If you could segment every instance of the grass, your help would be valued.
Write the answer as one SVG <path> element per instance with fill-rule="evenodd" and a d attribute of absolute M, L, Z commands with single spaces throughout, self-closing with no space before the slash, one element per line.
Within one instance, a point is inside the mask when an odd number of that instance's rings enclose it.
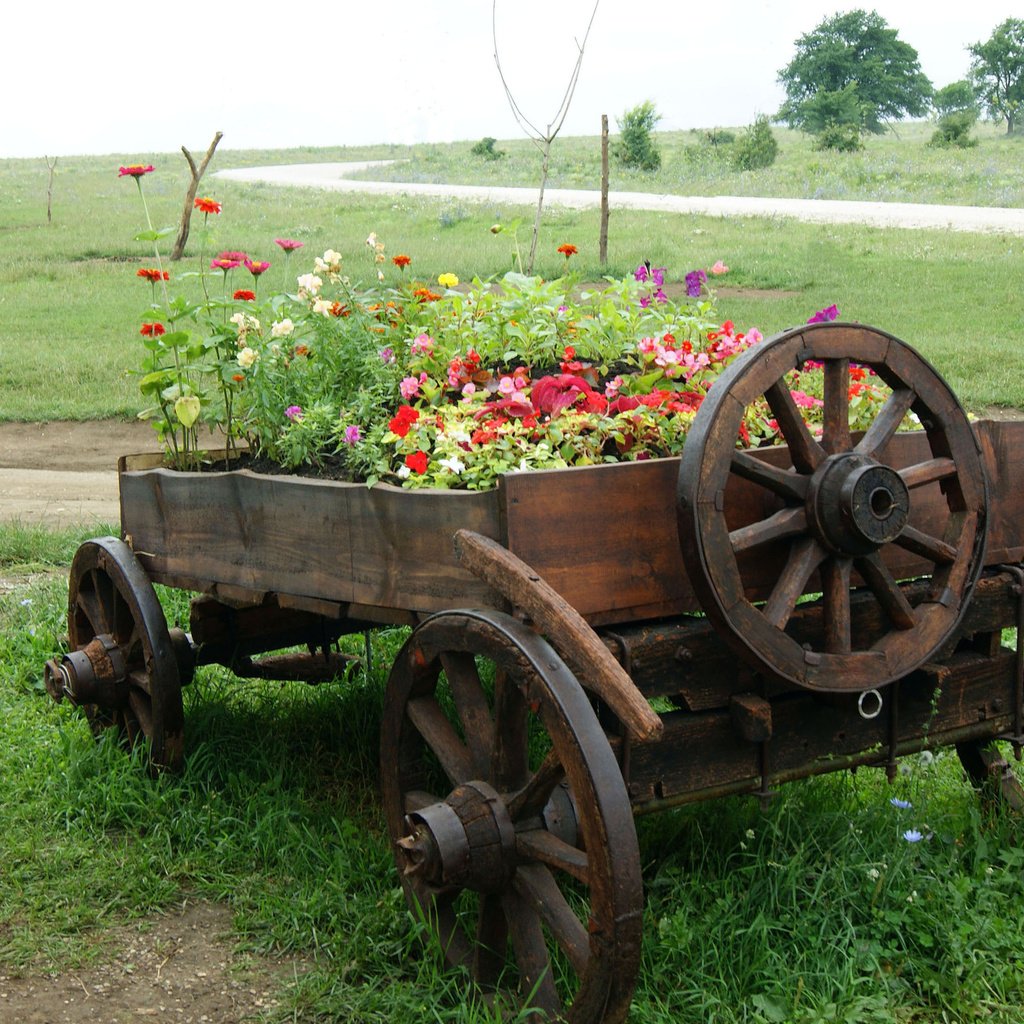
<path fill-rule="evenodd" d="M 1024 331 L 1019 284 L 1023 240 L 1010 236 L 804 224 L 784 219 L 717 218 L 616 211 L 611 220 L 608 267 L 597 262 L 598 213 L 547 209 L 536 270 L 547 277 L 562 273 L 558 244 L 570 240 L 582 250 L 573 267 L 583 281 L 627 274 L 644 258 L 667 267 L 670 280 L 721 258 L 732 268 L 720 291 L 721 316 L 768 334 L 803 321 L 815 309 L 837 302 L 844 317 L 883 327 L 912 344 L 933 362 L 972 411 L 996 405 L 1024 408 L 1024 375 L 1020 371 Z M 46 165 L 28 160 L 0 160 L 5 189 L 0 194 L 0 421 L 132 417 L 140 406 L 134 373 L 139 361 L 138 325 L 149 294 L 133 272 L 153 259 L 147 244 L 131 240 L 145 224 L 133 183 L 116 177 L 116 165 L 130 159 L 156 163 L 159 171 L 144 181 L 155 224 L 176 224 L 188 169 L 179 155 L 61 158 L 55 183 L 53 224 L 45 220 Z M 511 266 L 511 239 L 489 233 L 490 224 L 524 218 L 520 240 L 527 240 L 530 209 L 460 201 L 346 196 L 308 190 L 210 180 L 203 187 L 224 202 L 216 247 L 241 248 L 274 261 L 265 284 L 280 289 L 316 253 L 330 246 L 341 252 L 354 279 L 373 274 L 363 239 L 375 230 L 389 250 L 413 255 L 413 274 L 431 283 L 444 270 L 466 278 L 499 274 Z M 715 156 L 686 156 L 700 139 L 688 133 L 666 136 L 664 170 L 654 175 L 615 173 L 614 188 L 1012 204 L 1023 202 L 1018 171 L 1023 140 L 982 125 L 978 148 L 953 153 L 925 147 L 929 127 L 911 125 L 894 135 L 868 140 L 865 154 L 815 154 L 802 136 L 780 130 L 781 154 L 776 167 L 749 175 L 731 171 Z M 538 163 L 527 141 L 502 142 L 510 157 L 490 162 L 469 154 L 470 145 L 253 152 L 228 150 L 217 156 L 216 167 L 383 157 L 409 159 L 390 172 L 401 178 L 537 184 Z M 593 138 L 558 141 L 552 185 L 598 187 Z M 305 248 L 287 268 L 271 239 L 285 235 L 303 239 Z M 174 274 L 195 269 L 195 248 Z"/>
<path fill-rule="evenodd" d="M 67 970 L 101 955 L 105 926 L 160 910 L 185 897 L 224 901 L 233 909 L 237 942 L 248 951 L 293 954 L 302 966 L 270 1021 L 493 1021 L 493 1010 L 467 999 L 463 980 L 420 954 L 417 924 L 406 911 L 391 863 L 377 793 L 377 762 L 384 671 L 324 687 L 237 682 L 221 669 L 202 669 L 186 692 L 188 762 L 183 776 L 154 778 L 110 741 L 95 742 L 85 722 L 67 704 L 56 706 L 41 691 L 40 666 L 61 643 L 66 599 L 64 580 L 48 577 L 0 598 L 0 801 L 6 812 L 0 836 L 0 960 L 11 969 Z M 788 785 L 764 815 L 752 800 L 732 799 L 638 819 L 646 896 L 643 962 L 631 1020 L 648 1024 L 976 1021 L 1017 1024 L 1024 1001 L 1024 957 L 1018 937 L 1024 906 L 1020 820 L 980 804 L 964 782 L 954 755 L 909 760 L 892 788 L 877 772 L 828 776 Z M 25 549 L 35 564 L 62 561 L 69 537 Z M 398 630 L 377 635 L 378 665 L 384 665 L 403 635 Z M 187 613 L 182 593 L 161 592 L 170 620 Z M 22 548 L 17 532 L 0 527 L 0 553 Z M 913 845 L 900 837 L 913 824 L 933 837 Z M 914 803 L 905 811 L 888 803 L 893 795 Z"/>

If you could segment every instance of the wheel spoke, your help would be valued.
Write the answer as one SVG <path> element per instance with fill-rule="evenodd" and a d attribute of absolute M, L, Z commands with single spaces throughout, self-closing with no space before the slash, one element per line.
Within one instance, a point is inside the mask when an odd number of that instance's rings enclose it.
<path fill-rule="evenodd" d="M 516 889 L 540 916 L 579 976 L 583 974 L 589 960 L 589 941 L 586 928 L 571 908 L 547 867 L 541 864 L 529 864 L 519 866 L 513 880 Z"/>
<path fill-rule="evenodd" d="M 893 543 L 913 553 L 921 556 L 937 564 L 952 564 L 956 558 L 956 549 L 942 539 L 929 535 L 915 528 L 907 525 Z"/>
<path fill-rule="evenodd" d="M 539 916 L 520 894 L 514 889 L 503 893 L 502 902 L 515 955 L 520 972 L 524 999 L 529 1006 L 542 1010 L 551 1018 L 555 1018 L 561 1013 L 561 1002 L 555 986 L 551 964 Z"/>
<path fill-rule="evenodd" d="M 463 733 L 472 754 L 477 777 L 486 778 L 493 744 L 493 723 L 489 706 L 481 684 L 474 657 L 470 654 L 448 652 L 441 655 L 441 660 L 463 728 Z"/>
<path fill-rule="evenodd" d="M 805 508 L 795 507 L 780 510 L 765 520 L 731 531 L 729 537 L 734 551 L 738 553 L 780 539 L 805 533 L 807 529 L 807 516 Z"/>
<path fill-rule="evenodd" d="M 731 457 L 730 470 L 737 475 L 761 486 L 784 498 L 801 503 L 807 499 L 808 481 L 806 477 L 774 466 L 743 451 L 735 451 Z"/>
<path fill-rule="evenodd" d="M 565 872 L 585 884 L 589 884 L 588 858 L 585 852 L 571 845 L 544 829 L 533 829 L 516 834 L 516 852 L 521 858 L 540 862 Z"/>
<path fill-rule="evenodd" d="M 825 650 L 831 653 L 849 653 L 851 649 L 851 627 L 850 582 L 852 563 L 850 559 L 842 558 L 831 558 L 826 561 L 822 568 L 825 639 Z"/>
<path fill-rule="evenodd" d="M 849 421 L 849 358 L 844 358 L 824 360 L 824 410 L 822 446 L 827 453 L 832 454 L 847 451 L 851 448 Z"/>
<path fill-rule="evenodd" d="M 94 589 L 79 589 L 76 598 L 76 606 L 85 615 L 93 636 L 109 633 L 109 625 L 106 620 L 106 611 Z"/>
<path fill-rule="evenodd" d="M 891 439 L 910 410 L 917 396 L 916 392 L 908 388 L 896 388 L 854 450 L 859 454 L 874 458 L 877 454 Z"/>
<path fill-rule="evenodd" d="M 801 473 L 810 474 L 825 459 L 825 453 L 821 446 L 812 438 L 789 390 L 782 381 L 775 381 L 764 393 L 790 451 L 794 467 Z"/>
<path fill-rule="evenodd" d="M 898 471 L 901 478 L 908 488 L 912 489 L 956 475 L 957 471 L 955 461 L 949 458 L 935 458 L 903 468 Z"/>
<path fill-rule="evenodd" d="M 912 629 L 917 623 L 916 613 L 877 553 L 855 559 L 855 567 L 874 594 L 880 605 L 895 626 L 900 629 Z"/>
<path fill-rule="evenodd" d="M 452 724 L 442 710 L 432 694 L 410 699 L 407 705 L 408 717 L 436 757 L 453 785 L 469 780 L 474 774 L 471 754 L 456 732 Z"/>
<path fill-rule="evenodd" d="M 494 719 L 494 740 L 491 761 L 491 777 L 495 788 L 502 792 L 518 790 L 526 784 L 529 772 L 527 760 L 527 708 L 525 698 L 515 682 L 500 668 L 495 676 Z"/>
<path fill-rule="evenodd" d="M 811 576 L 826 555 L 825 551 L 813 537 L 807 537 L 792 545 L 787 562 L 763 610 L 764 615 L 769 623 L 779 629 L 784 629 Z"/>
<path fill-rule="evenodd" d="M 426 807 L 438 802 L 440 798 L 433 794 L 423 790 L 411 790 L 405 793 L 403 807 L 406 814 L 421 810 Z"/>
<path fill-rule="evenodd" d="M 560 783 L 566 774 L 556 750 L 553 748 L 547 752 L 542 763 L 524 787 L 507 801 L 507 807 L 509 815 L 513 822 L 539 814 L 543 809 L 556 785 Z"/>
<path fill-rule="evenodd" d="M 473 950 L 473 964 L 472 973 L 478 985 L 487 990 L 495 991 L 506 963 L 506 949 L 508 937 L 508 930 L 500 895 L 487 893 L 480 896 L 478 909 L 475 939 Z"/>

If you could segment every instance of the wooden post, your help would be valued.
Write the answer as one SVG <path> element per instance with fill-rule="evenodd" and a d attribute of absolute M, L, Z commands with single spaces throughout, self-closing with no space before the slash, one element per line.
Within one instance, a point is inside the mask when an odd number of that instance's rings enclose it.
<path fill-rule="evenodd" d="M 52 222 L 52 192 L 55 169 L 57 163 L 58 157 L 54 157 L 52 164 L 48 156 L 44 156 L 49 170 L 49 176 L 47 192 L 47 218 L 48 224 Z"/>
<path fill-rule="evenodd" d="M 223 134 L 219 130 L 215 135 L 198 169 L 190 151 L 185 146 L 181 147 L 191 171 L 191 180 L 186 197 L 176 240 L 170 257 L 171 261 L 177 261 L 182 257 L 189 235 L 191 214 L 199 183 L 206 169 Z"/>
<path fill-rule="evenodd" d="M 608 118 L 607 114 L 602 114 L 601 122 L 602 126 L 601 135 L 601 203 L 599 249 L 599 258 L 602 268 L 606 266 L 608 261 L 608 251 L 609 189 L 609 149 Z"/>

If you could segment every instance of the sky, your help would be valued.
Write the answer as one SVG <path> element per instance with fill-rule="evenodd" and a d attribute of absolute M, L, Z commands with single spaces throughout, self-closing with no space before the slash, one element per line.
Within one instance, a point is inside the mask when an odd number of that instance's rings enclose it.
<path fill-rule="evenodd" d="M 54 0 L 46 4 L 12 3 L 2 17 L 4 52 L 0 67 L 0 158 L 111 154 L 125 161 L 139 154 L 205 150 L 216 131 L 224 132 L 221 149 L 432 142 L 522 137 L 495 66 L 491 0 L 390 0 L 357 4 L 349 0 L 291 8 L 287 2 L 228 4 L 215 0 L 176 0 L 168 5 Z M 637 3 L 633 0 L 599 0 L 563 135 L 598 135 L 602 113 L 608 115 L 612 132 L 621 113 L 648 99 L 662 116 L 658 130 L 743 126 L 778 109 L 784 97 L 776 75 L 793 57 L 796 40 L 832 14 L 857 7 L 801 0 Z M 543 133 L 553 123 L 594 8 L 593 0 L 496 0 L 497 48 L 507 85 L 523 113 Z M 1004 0 L 974 0 L 970 7 L 924 0 L 865 0 L 858 6 L 878 12 L 918 53 L 922 69 L 937 88 L 966 76 L 969 44 L 987 39 L 997 24 L 1021 13 Z"/>

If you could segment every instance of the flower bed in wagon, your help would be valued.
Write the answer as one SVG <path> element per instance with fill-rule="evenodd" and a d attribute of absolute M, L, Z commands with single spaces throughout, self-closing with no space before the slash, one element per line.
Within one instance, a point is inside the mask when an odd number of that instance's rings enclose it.
<path fill-rule="evenodd" d="M 489 489 L 506 473 L 648 459 L 679 454 L 697 409 L 721 372 L 739 353 L 763 339 L 756 326 L 742 330 L 718 312 L 712 281 L 728 270 L 722 262 L 677 275 L 646 261 L 623 279 L 581 285 L 570 270 L 576 246 L 560 244 L 565 273 L 554 281 L 516 273 L 462 284 L 452 272 L 425 279 L 417 274 L 415 256 L 390 252 L 374 233 L 366 239 L 364 264 L 348 267 L 334 249 L 309 258 L 302 240 L 277 238 L 258 254 L 229 250 L 201 253 L 197 272 L 171 277 L 161 263 L 152 224 L 138 238 L 153 240 L 156 265 L 136 271 L 153 289 L 140 330 L 145 351 L 140 386 L 149 403 L 140 415 L 151 420 L 166 446 L 168 466 L 194 470 L 208 461 L 198 442 L 200 424 L 222 431 L 227 451 L 245 447 L 253 465 L 371 483 L 386 481 L 408 488 Z M 819 430 L 823 383 L 820 368 L 808 366 L 786 378 L 794 399 L 813 431 Z M 854 430 L 890 391 L 868 368 L 851 370 L 850 416 Z M 778 428 L 764 402 L 746 414 L 736 443 L 754 447 L 775 442 Z M 268 269 L 282 259 L 288 267 L 285 290 L 267 294 Z M 195 204 L 207 222 L 221 214 L 220 202 L 202 197 Z M 152 167 L 134 166 L 120 169 L 139 184 Z M 811 321 L 836 318 L 834 305 L 811 316 Z M 179 282 L 192 294 L 175 293 Z"/>

